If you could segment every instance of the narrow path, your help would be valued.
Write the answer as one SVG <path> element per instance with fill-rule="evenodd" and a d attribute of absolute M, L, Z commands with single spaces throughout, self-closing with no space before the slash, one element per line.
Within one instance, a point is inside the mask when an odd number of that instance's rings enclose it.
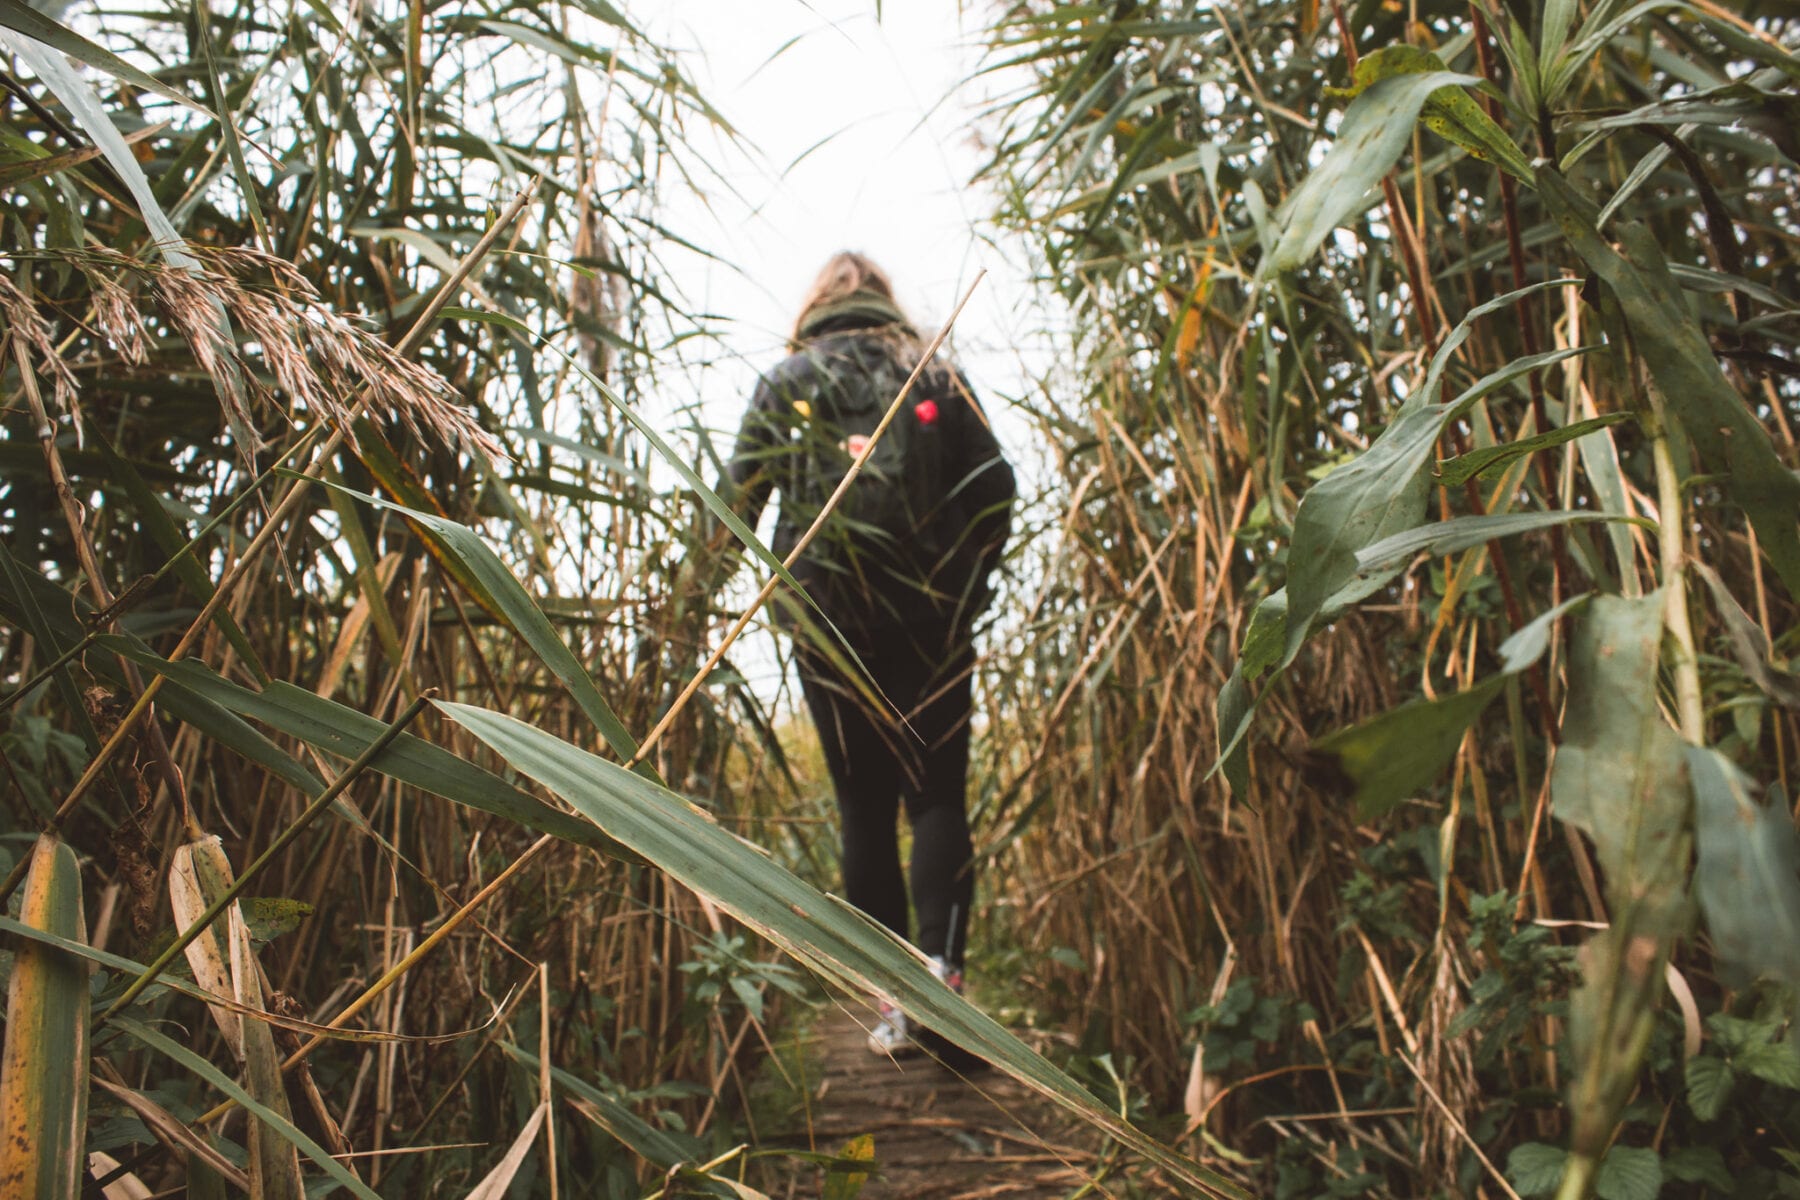
<path fill-rule="evenodd" d="M 1058 1200 L 1080 1189 L 1095 1156 L 1071 1137 L 1061 1111 L 1000 1071 L 987 1071 L 963 1080 L 926 1057 L 884 1058 L 869 1052 L 859 1010 L 835 1007 L 822 1016 L 812 1032 L 816 1052 L 808 1056 L 823 1069 L 809 1087 L 808 1112 L 796 1115 L 804 1124 L 782 1140 L 834 1153 L 864 1133 L 872 1137 L 876 1167 L 857 1200 Z M 790 1195 L 796 1198 L 819 1196 L 818 1174 L 796 1181 Z"/>

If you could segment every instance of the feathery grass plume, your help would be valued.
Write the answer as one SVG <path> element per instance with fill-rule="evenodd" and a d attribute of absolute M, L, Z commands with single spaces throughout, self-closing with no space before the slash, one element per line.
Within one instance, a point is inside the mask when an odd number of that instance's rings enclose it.
<path fill-rule="evenodd" d="M 81 415 L 77 402 L 78 388 L 74 375 L 56 350 L 49 326 L 30 299 L 20 289 L 11 274 L 0 270 L 0 317 L 5 321 L 7 335 L 24 349 L 24 358 L 37 373 L 50 379 L 57 409 L 69 416 L 80 437 Z"/>
<path fill-rule="evenodd" d="M 128 365 L 142 366 L 156 331 L 129 284 L 141 286 L 184 340 L 241 422 L 252 423 L 252 404 L 271 408 L 284 399 L 287 413 L 346 426 L 353 444 L 357 412 L 403 429 L 414 438 L 493 462 L 507 457 L 496 439 L 456 399 L 448 383 L 434 371 L 397 353 L 391 345 L 326 304 L 302 273 L 286 260 L 248 247 L 196 247 L 201 266 L 181 269 L 97 246 L 79 251 L 41 250 L 36 257 L 78 266 L 91 287 L 93 323 Z M 74 376 L 52 349 L 47 324 L 11 281 L 0 277 L 0 310 L 51 368 L 62 408 L 73 405 Z M 218 305 L 242 332 L 239 342 L 227 339 L 214 315 Z"/>

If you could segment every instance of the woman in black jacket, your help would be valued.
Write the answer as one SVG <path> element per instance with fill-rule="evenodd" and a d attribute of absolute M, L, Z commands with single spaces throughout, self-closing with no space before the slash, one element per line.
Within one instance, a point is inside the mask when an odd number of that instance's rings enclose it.
<path fill-rule="evenodd" d="M 973 625 L 990 598 L 988 581 L 1007 540 L 1016 484 L 984 415 L 961 373 L 935 361 L 922 375 L 855 481 L 792 572 L 835 636 L 799 597 L 782 596 L 776 616 L 794 639 L 802 687 L 833 783 L 842 825 L 844 886 L 850 902 L 929 955 L 935 972 L 959 992 L 973 886 L 972 849 L 966 814 Z M 752 526 L 773 491 L 781 495 L 773 551 L 785 559 L 819 513 L 920 359 L 924 343 L 896 304 L 888 277 L 866 257 L 845 251 L 828 261 L 799 312 L 789 357 L 760 379 L 727 472 L 737 509 Z M 869 1042 L 878 1053 L 903 1053 L 914 1047 L 906 1016 L 888 1001 Z M 918 936 L 909 931 L 908 888 L 899 859 L 897 817 L 902 801 L 913 831 L 909 878 Z"/>

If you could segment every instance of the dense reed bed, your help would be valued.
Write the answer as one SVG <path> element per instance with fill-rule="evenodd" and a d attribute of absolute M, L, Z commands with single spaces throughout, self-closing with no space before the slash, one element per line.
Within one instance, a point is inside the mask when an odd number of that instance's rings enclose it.
<path fill-rule="evenodd" d="M 1794 146 L 1783 122 L 1797 34 L 1787 5 L 1309 3 L 1000 5 L 993 61 L 1031 66 L 1037 82 L 995 108 L 992 177 L 1070 323 L 1073 348 L 1032 407 L 1067 485 L 1048 568 L 1013 650 L 1030 664 L 995 701 L 1018 751 L 992 804 L 1020 901 L 1017 935 L 1062 995 L 1085 1050 L 1106 1053 L 1184 1146 L 1273 1195 L 1785 1195 L 1795 1191 L 1794 856 L 1796 481 Z"/>

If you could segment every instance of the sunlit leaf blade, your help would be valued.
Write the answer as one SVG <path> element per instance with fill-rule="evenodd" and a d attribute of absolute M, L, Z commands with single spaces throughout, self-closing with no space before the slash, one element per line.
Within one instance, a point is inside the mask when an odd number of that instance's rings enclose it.
<path fill-rule="evenodd" d="M 88 1046 L 89 986 L 86 965 L 66 952 L 35 943 L 17 945 L 9 978 L 5 1041 L 0 1064 L 0 1194 L 49 1200 L 78 1200 L 84 1175 L 89 1056 Z M 87 939 L 79 865 L 71 848 L 47 834 L 38 838 L 31 853 L 31 867 L 21 890 L 20 919 L 24 924 L 79 942 Z"/>
<path fill-rule="evenodd" d="M 668 790 L 511 717 L 466 705 L 439 702 L 436 706 L 521 771 L 554 792 L 618 840 L 633 848 L 686 886 L 706 896 L 821 975 L 859 993 L 887 993 L 916 1018 L 1152 1160 L 1201 1195 L 1242 1196 L 1233 1184 L 1173 1154 L 1099 1104 L 1083 1089 L 983 1013 L 947 989 L 908 947 L 843 903 L 824 896 Z"/>
<path fill-rule="evenodd" d="M 0 0 L 0 26 L 34 39 L 70 57 L 106 72 L 125 82 L 212 116 L 210 111 L 187 95 L 147 74 L 127 61 L 97 45 L 19 0 Z"/>

